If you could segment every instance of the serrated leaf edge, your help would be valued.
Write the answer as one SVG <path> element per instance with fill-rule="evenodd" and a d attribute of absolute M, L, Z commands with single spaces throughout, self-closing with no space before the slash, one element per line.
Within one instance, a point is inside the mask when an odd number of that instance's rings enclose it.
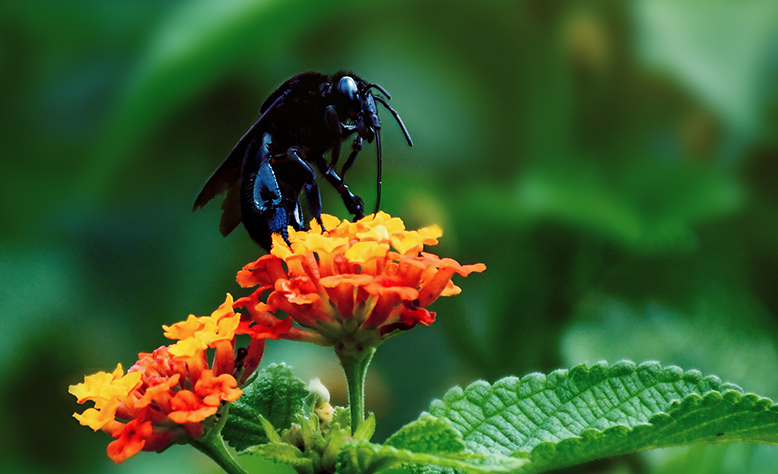
<path fill-rule="evenodd" d="M 520 378 L 511 376 L 500 379 L 493 384 L 480 380 L 472 383 L 464 389 L 458 386 L 449 389 L 442 399 L 436 399 L 431 403 L 429 413 L 440 418 L 447 415 L 439 413 L 441 409 L 447 410 L 450 405 L 467 398 L 481 398 L 484 392 L 494 393 L 503 387 L 510 385 L 518 387 L 532 385 L 531 391 L 532 395 L 545 390 L 553 390 L 565 380 L 575 381 L 581 372 L 589 375 L 596 370 L 602 371 L 604 380 L 633 374 L 641 370 L 653 370 L 661 373 L 663 378 L 662 382 L 670 382 L 686 380 L 692 383 L 708 382 L 713 388 L 703 393 L 704 396 L 712 392 L 722 394 L 733 393 L 740 396 L 751 395 L 772 405 L 771 400 L 752 394 L 744 394 L 742 388 L 734 384 L 722 382 L 718 377 L 711 375 L 704 378 L 700 371 L 694 369 L 685 371 L 676 366 L 662 367 L 660 363 L 655 361 L 649 361 L 637 364 L 631 361 L 623 360 L 611 365 L 603 361 L 591 365 L 585 364 L 580 364 L 569 369 L 558 369 L 546 375 L 538 372 L 528 374 Z M 571 398 L 580 397 L 586 390 L 575 394 Z M 670 408 L 681 401 L 679 400 L 671 403 Z M 555 415 L 556 411 L 547 415 L 551 417 Z M 470 433 L 462 433 L 465 438 Z M 587 391 L 591 389 L 597 384 L 593 384 Z"/>
<path fill-rule="evenodd" d="M 540 452 L 547 459 L 552 452 L 565 450 L 565 447 L 620 431 L 625 441 L 632 432 L 637 434 L 646 429 L 656 429 L 661 432 L 694 412 L 693 408 L 726 403 L 733 405 L 749 404 L 758 412 L 778 412 L 778 407 L 771 399 L 751 393 L 744 393 L 743 389 L 735 384 L 725 383 L 714 375 L 704 376 L 697 370 L 683 370 L 676 366 L 662 367 L 659 362 L 650 361 L 639 364 L 624 360 L 611 365 L 603 361 L 591 365 L 580 364 L 569 369 L 556 370 L 547 375 L 540 373 L 532 373 L 522 377 L 506 377 L 491 384 L 484 381 L 473 382 L 465 388 L 455 387 L 449 390 L 442 399 L 433 400 L 429 412 L 443 419 L 447 416 L 440 411 L 448 411 L 452 405 L 461 400 L 482 398 L 485 392 L 494 393 L 502 387 L 511 386 L 511 390 L 522 385 L 532 386 L 531 394 L 554 389 L 565 380 L 574 380 L 583 375 L 590 376 L 592 371 L 600 371 L 604 380 L 634 374 L 641 370 L 648 370 L 659 376 L 656 383 L 684 381 L 694 384 L 707 382 L 711 388 L 700 394 L 692 393 L 681 399 L 671 401 L 663 413 L 654 414 L 645 422 L 632 427 L 622 425 L 612 426 L 602 430 L 592 428 L 584 430 L 580 434 L 557 442 L 543 441 L 532 447 L 529 451 L 516 450 L 510 456 L 535 459 Z M 740 433 L 750 431 L 752 427 L 729 431 L 719 442 L 734 441 L 732 437 Z M 519 472 L 535 472 L 531 463 Z M 662 443 L 655 446 L 644 446 L 641 450 L 668 446 Z M 546 414 L 549 418 L 558 414 L 556 410 Z M 677 413 L 685 413 L 681 418 L 673 418 Z M 582 392 L 571 396 L 571 399 L 580 396 Z M 699 428 L 699 424 L 686 431 Z M 568 464 L 559 464 L 552 467 L 560 467 Z M 766 426 L 778 425 L 777 421 Z M 680 430 L 674 437 L 685 432 Z M 591 390 L 597 383 L 586 389 Z M 755 429 L 765 429 L 761 425 Z M 537 435 L 534 431 L 529 437 Z"/>

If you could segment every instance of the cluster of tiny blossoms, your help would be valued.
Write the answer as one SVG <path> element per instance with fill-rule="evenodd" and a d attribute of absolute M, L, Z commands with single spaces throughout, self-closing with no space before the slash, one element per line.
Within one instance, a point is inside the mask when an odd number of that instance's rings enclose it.
<path fill-rule="evenodd" d="M 94 407 L 74 415 L 82 425 L 105 432 L 116 439 L 108 445 L 108 456 L 119 464 L 140 451 L 161 451 L 175 443 L 193 442 L 210 432 L 218 432 L 226 404 L 238 399 L 242 393 L 240 387 L 257 368 L 263 355 L 266 339 L 289 339 L 335 347 L 337 354 L 359 353 L 376 347 L 387 338 L 419 325 L 431 325 L 436 316 L 425 308 L 439 297 L 458 294 L 461 290 L 450 280 L 455 273 L 463 276 L 485 270 L 484 264 L 465 265 L 423 251 L 425 245 L 435 245 L 442 232 L 437 225 L 407 232 L 402 221 L 381 212 L 353 223 L 322 214 L 324 229 L 314 221 L 310 231 L 289 231 L 290 246 L 278 235 L 274 235 L 271 253 L 244 267 L 237 275 L 237 282 L 244 288 L 259 286 L 252 294 L 234 301 L 231 295 L 211 316 L 199 317 L 191 315 L 186 321 L 163 327 L 167 338 L 178 340 L 175 344 L 160 347 L 151 353 L 140 353 L 137 361 L 125 374 L 119 364 L 113 373 L 100 372 L 86 377 L 84 382 L 70 387 L 70 393 L 77 397 L 79 403 L 94 402 Z M 251 340 L 247 348 L 236 349 L 236 335 L 249 335 Z M 235 313 L 235 308 L 243 308 L 248 314 Z M 214 356 L 209 366 L 207 358 L 211 352 Z"/>
<path fill-rule="evenodd" d="M 186 321 L 164 327 L 166 337 L 179 340 L 175 344 L 160 347 L 151 353 L 140 353 L 137 362 L 124 374 L 120 363 L 113 373 L 100 372 L 86 377 L 83 383 L 70 386 L 69 392 L 78 398 L 78 403 L 93 402 L 95 406 L 73 416 L 82 424 L 96 430 L 103 430 L 116 439 L 108 445 L 107 451 L 110 458 L 118 464 L 140 451 L 160 451 L 175 443 L 187 442 L 203 435 L 207 419 L 221 410 L 224 403 L 237 400 L 242 394 L 237 379 L 244 380 L 257 367 L 267 338 L 278 338 L 278 333 L 287 331 L 291 323 L 281 323 L 274 328 L 241 330 L 241 314 L 233 312 L 233 297 L 228 294 L 226 300 L 211 316 L 199 317 L 191 315 Z M 253 336 L 247 352 L 241 350 L 240 359 L 236 365 L 235 338 L 236 333 L 247 333 Z M 209 348 L 214 351 L 213 362 L 209 367 L 206 354 Z"/>
<path fill-rule="evenodd" d="M 472 272 L 481 272 L 486 269 L 484 264 L 461 265 L 453 259 L 440 257 L 423 251 L 425 245 L 435 245 L 442 232 L 437 225 L 407 232 L 402 220 L 380 212 L 353 223 L 327 215 L 321 215 L 325 230 L 312 220 L 310 231 L 289 232 L 290 247 L 279 235 L 274 235 L 271 253 L 246 266 L 238 273 L 237 282 L 244 287 L 259 287 L 249 296 L 237 300 L 235 306 L 247 309 L 258 327 L 272 326 L 281 321 L 276 315 L 280 310 L 290 316 L 302 328 L 291 328 L 282 338 L 313 342 L 327 347 L 348 344 L 364 347 L 374 347 L 387 338 L 420 324 L 431 325 L 436 315 L 425 308 L 439 297 L 458 294 L 461 290 L 450 280 L 455 273 L 465 276 Z"/>

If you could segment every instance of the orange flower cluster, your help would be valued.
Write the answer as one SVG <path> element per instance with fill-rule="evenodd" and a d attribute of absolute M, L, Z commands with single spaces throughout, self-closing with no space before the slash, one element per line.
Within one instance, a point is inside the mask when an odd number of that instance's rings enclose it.
<path fill-rule="evenodd" d="M 69 390 L 81 404 L 91 400 L 95 406 L 73 416 L 83 425 L 106 432 L 116 439 L 108 445 L 108 455 L 118 464 L 141 451 L 161 451 L 175 443 L 191 442 L 219 427 L 214 416 L 223 411 L 226 403 L 237 400 L 243 394 L 239 387 L 259 365 L 267 339 L 285 338 L 335 347 L 339 355 L 364 354 L 365 349 L 375 348 L 385 339 L 420 324 L 431 325 L 436 316 L 425 308 L 439 297 L 458 294 L 461 290 L 450 280 L 455 273 L 463 276 L 485 270 L 484 264 L 465 265 L 423 251 L 425 245 L 435 245 L 442 233 L 439 227 L 433 226 L 407 232 L 401 219 L 378 213 L 353 223 L 323 214 L 322 219 L 326 231 L 314 221 L 307 232 L 289 231 L 289 247 L 280 236 L 274 234 L 271 253 L 244 267 L 237 275 L 237 281 L 243 288 L 259 286 L 251 295 L 233 302 L 232 295 L 210 316 L 200 317 L 191 316 L 185 321 L 165 327 L 165 336 L 179 342 L 139 355 L 138 360 L 125 374 L 120 364 L 113 373 L 100 372 L 86 377 L 83 383 L 70 386 Z M 236 335 L 251 335 L 251 341 L 247 348 L 236 351 Z M 247 308 L 249 315 L 237 314 L 233 308 Z M 214 354 L 210 366 L 206 357 L 209 350 Z M 276 317 L 279 310 L 292 317 Z M 293 320 L 301 327 L 292 327 Z"/>
<path fill-rule="evenodd" d="M 242 374 L 244 380 L 258 365 L 266 338 L 278 338 L 278 333 L 285 332 L 291 323 L 281 324 L 263 331 L 255 330 L 248 351 L 252 358 L 250 365 L 248 356 L 236 365 L 235 336 L 240 323 L 241 315 L 233 311 L 233 298 L 228 294 L 226 300 L 211 316 L 197 317 L 190 315 L 187 320 L 164 328 L 166 337 L 179 340 L 175 344 L 160 347 L 151 353 L 140 353 L 137 362 L 124 374 L 120 363 L 113 373 L 100 372 L 86 377 L 83 383 L 70 386 L 68 391 L 81 402 L 94 401 L 94 407 L 73 415 L 81 424 L 107 433 L 116 439 L 108 445 L 107 451 L 110 458 L 118 464 L 141 451 L 160 451 L 177 442 L 183 442 L 201 436 L 207 428 L 209 417 L 219 412 L 224 402 L 236 401 L 242 394 L 236 379 Z M 215 349 L 213 364 L 209 367 L 206 350 Z"/>
<path fill-rule="evenodd" d="M 235 307 L 247 308 L 253 320 L 241 323 L 241 331 L 274 326 L 281 321 L 274 314 L 281 309 L 303 328 L 291 328 L 281 338 L 307 341 L 327 346 L 340 345 L 347 341 L 361 347 L 375 347 L 384 339 L 419 324 L 430 325 L 436 316 L 425 308 L 439 297 L 458 294 L 461 290 L 450 280 L 455 273 L 466 276 L 472 272 L 481 272 L 486 269 L 484 264 L 461 265 L 453 259 L 443 258 L 423 251 L 424 245 L 435 245 L 442 232 L 438 225 L 407 232 L 402 220 L 380 212 L 353 223 L 327 215 L 321 215 L 326 232 L 313 220 L 310 231 L 290 231 L 290 247 L 279 235 L 274 235 L 271 253 L 246 266 L 237 274 L 237 282 L 244 287 L 259 286 L 250 296 L 236 300 Z M 261 301 L 269 291 L 266 302 Z"/>

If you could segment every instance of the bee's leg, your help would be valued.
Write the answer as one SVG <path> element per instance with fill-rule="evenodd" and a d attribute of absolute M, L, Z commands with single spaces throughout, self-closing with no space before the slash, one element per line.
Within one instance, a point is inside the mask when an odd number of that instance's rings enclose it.
<path fill-rule="evenodd" d="M 277 233 L 281 235 L 288 244 L 290 244 L 288 234 L 289 216 L 286 208 L 283 204 L 283 197 L 278 184 L 274 170 L 269 161 L 266 161 L 261 164 L 254 183 L 254 193 L 253 191 L 254 204 L 256 211 L 263 216 L 271 233 Z"/>
<path fill-rule="evenodd" d="M 339 159 L 341 148 L 341 138 L 344 133 L 343 127 L 341 125 L 340 120 L 334 106 L 330 105 L 325 109 L 325 121 L 328 127 L 338 138 L 333 143 L 331 155 L 332 159 L 327 168 L 334 169 Z"/>
<path fill-rule="evenodd" d="M 295 206 L 292 225 L 295 229 L 295 230 L 299 231 L 304 228 L 303 213 L 302 206 L 297 199 Z"/>
<path fill-rule="evenodd" d="M 311 215 L 314 217 L 319 225 L 324 228 L 321 216 L 321 201 L 320 192 L 316 180 L 315 170 L 300 156 L 302 150 L 297 147 L 290 147 L 286 154 L 289 161 L 296 173 L 304 181 L 304 191 Z M 302 154 L 305 155 L 304 151 Z"/>
<path fill-rule="evenodd" d="M 283 196 L 272 165 L 269 146 L 272 141 L 272 135 L 264 133 L 261 143 L 255 141 L 250 144 L 247 152 L 250 156 L 247 169 L 243 178 L 242 190 L 244 194 L 241 204 L 242 220 L 250 236 L 264 248 L 270 250 L 272 233 L 280 233 L 288 243 L 288 235 L 287 226 L 289 222 L 289 217 L 283 205 Z"/>
<path fill-rule="evenodd" d="M 321 200 L 319 188 L 317 183 L 314 180 L 313 182 L 306 184 L 304 188 L 304 192 L 308 203 L 309 210 L 321 228 L 325 230 L 321 216 Z"/>
<path fill-rule="evenodd" d="M 316 157 L 316 162 L 319 169 L 330 184 L 339 192 L 348 211 L 355 216 L 357 220 L 364 217 L 364 205 L 362 199 L 351 192 L 348 187 L 338 175 L 333 168 L 328 165 L 323 155 Z"/>
<path fill-rule="evenodd" d="M 341 171 L 341 178 L 345 180 L 345 175 L 348 170 L 352 167 L 355 161 L 357 156 L 362 149 L 363 141 L 362 137 L 359 135 L 357 135 L 352 143 L 352 151 L 346 161 Z"/>
<path fill-rule="evenodd" d="M 352 143 L 352 151 L 346 161 L 341 171 L 340 178 L 332 168 L 336 164 L 335 158 L 326 176 L 328 180 L 339 192 L 348 210 L 353 214 L 357 220 L 364 217 L 364 204 L 360 197 L 352 194 L 345 183 L 345 174 L 353 165 L 358 155 L 362 148 L 363 140 L 361 136 L 357 134 Z M 338 139 L 337 144 L 337 149 L 340 150 L 340 142 Z"/>

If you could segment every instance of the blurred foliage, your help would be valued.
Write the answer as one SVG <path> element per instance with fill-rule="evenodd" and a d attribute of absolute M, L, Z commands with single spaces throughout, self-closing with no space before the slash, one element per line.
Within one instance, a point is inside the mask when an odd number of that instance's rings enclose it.
<path fill-rule="evenodd" d="M 178 447 L 162 456 L 144 455 L 114 467 L 104 454 L 107 437 L 90 433 L 69 417 L 76 407 L 65 388 L 85 374 L 134 361 L 136 353 L 160 346 L 158 326 L 194 314 L 209 314 L 228 291 L 241 295 L 233 274 L 261 251 L 241 229 L 224 240 L 218 233 L 218 204 L 191 215 L 191 205 L 202 184 L 252 122 L 263 99 L 285 79 L 305 70 L 350 70 L 388 89 L 416 144 L 409 150 L 396 126 L 384 113 L 384 210 L 403 217 L 410 227 L 440 223 L 445 231 L 441 252 L 464 262 L 486 262 L 489 271 L 462 283 L 464 295 L 435 303 L 439 322 L 388 342 L 377 354 L 367 404 L 379 414 L 378 439 L 412 419 L 450 385 L 603 359 L 656 359 L 715 374 L 777 398 L 776 369 L 778 298 L 778 4 L 773 0 L 434 1 L 188 0 L 153 1 L 39 0 L 0 3 L 0 221 L 0 384 L 3 472 L 217 472 L 208 459 Z M 778 452 L 768 447 L 733 447 L 656 453 L 575 472 L 777 472 Z M 302 376 L 321 376 L 336 397 L 345 390 L 331 350 L 269 344 L 267 361 L 289 361 Z M 370 207 L 375 177 L 374 150 L 366 149 L 348 178 Z M 325 211 L 347 217 L 336 193 L 322 185 Z M 687 470 L 701 459 L 721 459 L 704 470 Z"/>

